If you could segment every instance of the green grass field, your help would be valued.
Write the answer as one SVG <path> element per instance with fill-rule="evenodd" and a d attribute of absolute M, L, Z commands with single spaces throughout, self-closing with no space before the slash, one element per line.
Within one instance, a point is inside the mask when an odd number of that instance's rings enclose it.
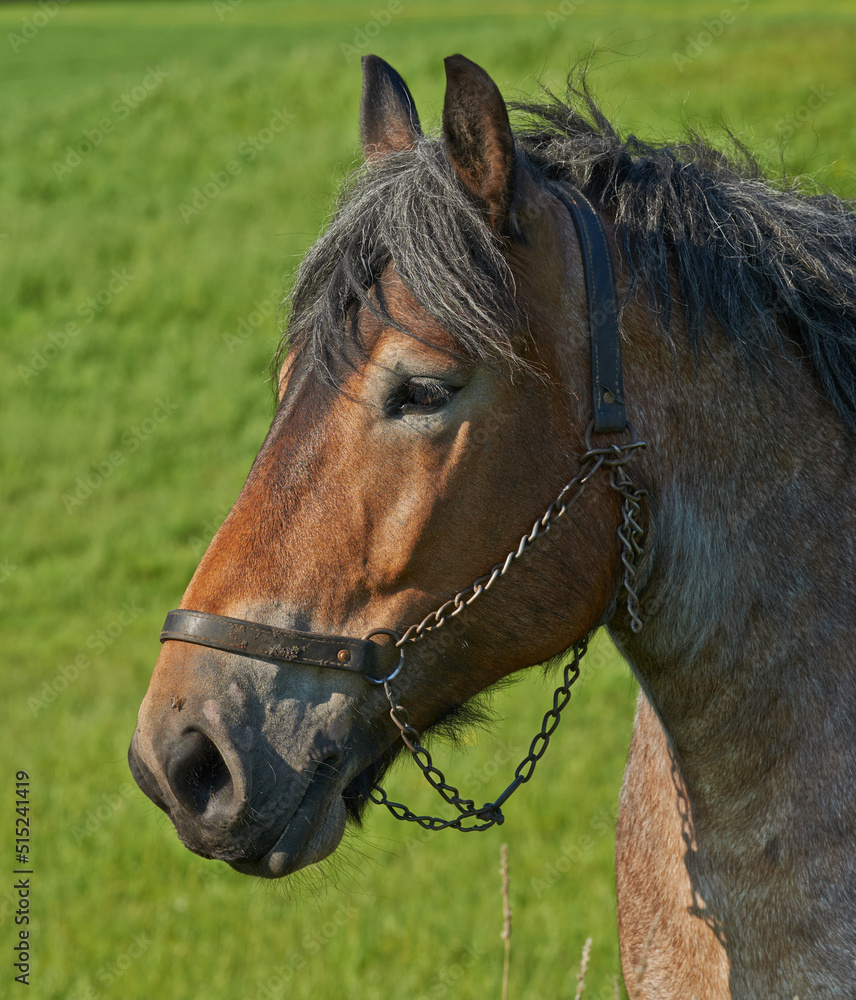
<path fill-rule="evenodd" d="M 137 710 L 154 664 L 163 616 L 177 603 L 201 553 L 238 491 L 273 413 L 266 369 L 280 332 L 276 310 L 300 257 L 325 222 L 336 187 L 358 158 L 359 55 L 373 50 L 394 64 L 410 83 L 425 123 L 437 123 L 443 96 L 442 57 L 460 51 L 484 65 L 509 97 L 560 86 L 569 66 L 598 47 L 590 82 L 622 129 L 648 137 L 676 136 L 687 123 L 715 132 L 723 121 L 766 162 L 853 195 L 856 137 L 851 110 L 856 13 L 850 0 L 693 2 L 366 0 L 68 3 L 0 6 L 0 404 L 3 408 L 0 549 L 3 726 L 0 827 L 0 996 L 15 996 L 14 785 L 19 768 L 31 775 L 31 989 L 19 995 L 65 1000 L 102 997 L 228 1000 L 499 996 L 502 965 L 499 851 L 509 844 L 513 925 L 510 994 L 513 1000 L 573 999 L 582 943 L 594 939 L 585 997 L 611 998 L 618 967 L 613 856 L 615 811 L 635 700 L 635 683 L 605 640 L 595 647 L 561 728 L 535 779 L 510 803 L 506 826 L 482 836 L 418 835 L 375 810 L 332 862 L 288 885 L 255 882 L 183 850 L 167 820 L 136 790 L 124 761 Z M 439 754 L 467 793 L 488 795 L 504 787 L 549 702 L 551 685 L 535 672 L 494 700 L 498 719 L 493 731 L 469 733 L 467 750 Z M 427 810 L 434 801 L 413 768 L 400 767 L 389 780 L 391 790 Z"/>

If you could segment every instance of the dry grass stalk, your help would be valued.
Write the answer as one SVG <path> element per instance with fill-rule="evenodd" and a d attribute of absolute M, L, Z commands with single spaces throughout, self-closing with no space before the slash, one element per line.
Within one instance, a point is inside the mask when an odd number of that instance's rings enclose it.
<path fill-rule="evenodd" d="M 592 938 L 588 937 L 585 942 L 582 951 L 580 971 L 577 978 L 578 985 L 575 996 L 575 1000 L 581 1000 L 584 990 L 586 973 L 589 960 L 592 943 Z"/>
<path fill-rule="evenodd" d="M 508 986 L 510 962 L 511 918 L 512 913 L 511 908 L 509 890 L 508 856 L 507 845 L 503 844 L 501 848 L 501 863 L 500 867 L 503 907 L 503 928 L 500 936 L 504 942 L 504 961 L 502 987 L 502 1000 L 508 1000 Z"/>

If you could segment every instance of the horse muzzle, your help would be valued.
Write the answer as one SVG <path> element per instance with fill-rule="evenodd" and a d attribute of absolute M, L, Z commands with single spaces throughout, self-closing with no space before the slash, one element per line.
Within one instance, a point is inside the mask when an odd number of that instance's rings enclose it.
<path fill-rule="evenodd" d="M 352 699 L 347 692 L 349 678 L 342 672 L 329 672 L 345 682 L 320 684 L 317 670 L 289 664 L 277 669 L 209 649 L 198 651 L 178 642 L 164 646 L 162 670 L 157 670 L 141 710 L 129 751 L 129 768 L 142 791 L 171 818 L 182 844 L 203 857 L 226 861 L 242 873 L 278 878 L 325 857 L 339 844 L 344 831 L 346 812 L 342 792 L 352 776 L 345 762 L 345 738 Z M 303 712 L 294 713 L 295 699 L 306 707 Z"/>

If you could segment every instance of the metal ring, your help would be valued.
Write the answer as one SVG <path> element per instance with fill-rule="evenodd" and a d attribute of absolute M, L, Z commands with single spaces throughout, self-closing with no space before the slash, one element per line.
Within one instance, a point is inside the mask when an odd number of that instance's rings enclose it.
<path fill-rule="evenodd" d="M 385 628 L 378 628 L 370 631 L 362 637 L 363 641 L 368 641 L 373 636 L 379 634 L 385 634 L 391 636 L 400 650 L 398 663 L 392 673 L 384 678 L 376 679 L 365 674 L 365 679 L 374 684 L 378 685 L 382 685 L 390 681 L 396 677 L 402 669 L 404 662 L 405 648 L 401 641 L 400 637 L 396 631 Z"/>
<path fill-rule="evenodd" d="M 610 451 L 613 447 L 622 448 L 633 447 L 640 443 L 634 427 L 630 421 L 626 421 L 625 431 L 629 431 L 632 436 L 631 443 L 624 445 L 610 446 L 600 449 L 594 448 L 591 441 L 591 435 L 594 431 L 595 421 L 591 420 L 586 429 L 584 437 L 584 442 L 588 453 L 594 451 Z"/>

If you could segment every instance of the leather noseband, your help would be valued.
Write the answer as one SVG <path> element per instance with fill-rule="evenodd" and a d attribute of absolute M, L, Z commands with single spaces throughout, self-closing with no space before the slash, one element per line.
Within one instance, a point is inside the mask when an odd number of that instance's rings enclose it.
<path fill-rule="evenodd" d="M 175 640 L 193 643 L 272 662 L 285 662 L 345 670 L 360 673 L 371 679 L 390 673 L 382 663 L 384 647 L 367 639 L 363 639 L 307 633 L 194 610 L 180 609 L 169 611 L 159 641 Z"/>

